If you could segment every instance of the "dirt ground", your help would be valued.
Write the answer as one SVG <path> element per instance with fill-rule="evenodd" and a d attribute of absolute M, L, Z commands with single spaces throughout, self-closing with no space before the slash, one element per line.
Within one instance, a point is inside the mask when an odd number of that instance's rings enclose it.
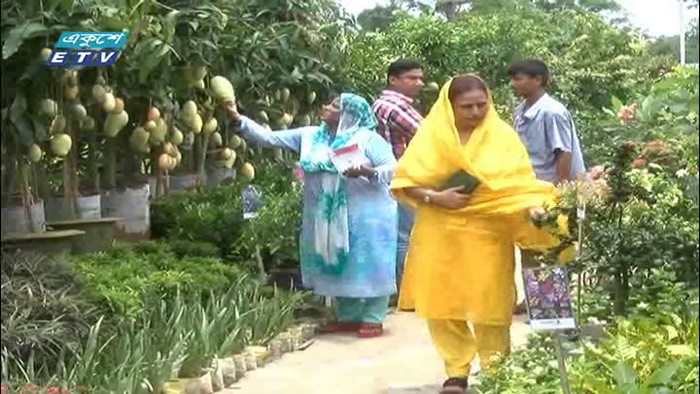
<path fill-rule="evenodd" d="M 303 351 L 286 354 L 281 359 L 249 373 L 235 385 L 222 392 L 228 394 L 272 394 L 276 393 L 297 394 L 436 394 L 445 378 L 442 362 L 439 358 L 431 342 L 425 321 L 411 313 L 393 313 L 385 320 L 385 336 L 375 339 L 361 340 L 352 335 L 324 335 L 317 337 L 313 345 Z M 511 328 L 511 336 L 513 348 L 525 346 L 531 330 L 524 322 L 525 316 L 516 317 Z M 524 300 L 519 253 L 515 253 L 518 301 Z"/>
<path fill-rule="evenodd" d="M 241 381 L 223 392 L 228 394 L 241 393 L 254 393 L 325 394 L 329 393 L 346 394 L 436 394 L 444 378 L 443 365 L 431 343 L 425 322 L 412 313 L 393 313 L 385 321 L 386 334 L 377 339 L 361 340 L 352 335 L 324 335 L 317 337 L 313 345 L 303 351 L 286 354 L 281 359 L 267 365 L 263 368 L 248 373 Z M 521 318 L 517 318 L 512 327 L 513 347 L 524 346 L 530 329 Z"/>

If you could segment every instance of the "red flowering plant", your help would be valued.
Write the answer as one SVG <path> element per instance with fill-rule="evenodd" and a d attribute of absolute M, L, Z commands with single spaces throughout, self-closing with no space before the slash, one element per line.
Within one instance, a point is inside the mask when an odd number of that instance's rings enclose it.
<path fill-rule="evenodd" d="M 626 123 L 634 121 L 636 117 L 637 106 L 636 102 L 628 106 L 622 106 L 617 112 L 617 118 L 621 123 Z"/>
<path fill-rule="evenodd" d="M 0 384 L 0 394 L 72 394 L 75 392 L 67 388 L 56 385 L 51 385 L 43 387 L 32 382 L 28 382 L 23 384 L 12 385 L 5 383 Z"/>
<path fill-rule="evenodd" d="M 296 163 L 296 164 L 293 171 L 295 178 L 298 182 L 303 183 L 304 177 L 304 172 L 299 163 Z"/>
<path fill-rule="evenodd" d="M 674 174 L 679 170 L 687 166 L 687 160 L 683 159 L 687 156 L 683 153 L 682 143 L 675 141 L 667 142 L 659 140 L 652 140 L 644 144 L 639 155 L 633 160 L 633 168 L 648 168 L 655 172 L 664 171 L 670 174 Z"/>

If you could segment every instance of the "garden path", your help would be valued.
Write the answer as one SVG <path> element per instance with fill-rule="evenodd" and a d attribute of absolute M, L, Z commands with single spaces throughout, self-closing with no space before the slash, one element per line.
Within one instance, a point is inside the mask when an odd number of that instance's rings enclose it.
<path fill-rule="evenodd" d="M 222 392 L 228 394 L 266 394 L 271 393 L 308 394 L 436 394 L 440 384 L 445 378 L 441 362 L 432 344 L 424 321 L 412 313 L 394 313 L 387 317 L 385 324 L 386 333 L 383 337 L 369 340 L 360 340 L 351 335 L 324 335 L 317 337 L 315 343 L 305 350 L 287 354 L 261 369 L 250 372 L 236 384 Z M 531 328 L 523 322 L 524 316 L 516 317 L 512 329 L 513 347 L 524 346 Z"/>

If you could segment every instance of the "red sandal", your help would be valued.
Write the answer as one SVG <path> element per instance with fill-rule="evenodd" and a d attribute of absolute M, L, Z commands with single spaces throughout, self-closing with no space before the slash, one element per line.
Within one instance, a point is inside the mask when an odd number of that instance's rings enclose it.
<path fill-rule="evenodd" d="M 358 337 L 365 339 L 379 337 L 383 335 L 383 325 L 380 323 L 361 323 L 358 332 Z"/>

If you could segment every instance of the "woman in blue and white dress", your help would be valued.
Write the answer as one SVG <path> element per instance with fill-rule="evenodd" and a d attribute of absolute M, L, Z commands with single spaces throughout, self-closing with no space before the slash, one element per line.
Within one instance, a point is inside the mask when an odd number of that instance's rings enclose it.
<path fill-rule="evenodd" d="M 397 204 L 390 195 L 388 187 L 396 164 L 390 145 L 375 132 L 376 123 L 370 105 L 365 99 L 353 94 L 343 94 L 321 109 L 320 116 L 323 122 L 318 126 L 271 132 L 250 119 L 238 114 L 235 102 L 225 102 L 224 106 L 244 138 L 263 145 L 292 150 L 300 154 L 300 165 L 304 173 L 304 209 L 300 248 L 302 278 L 304 286 L 311 289 L 318 295 L 335 297 L 340 320 L 326 327 L 328 332 L 356 332 L 361 339 L 381 336 L 390 296 L 396 293 L 395 273 L 397 232 Z M 350 168 L 340 175 L 331 160 L 331 152 L 356 144 L 366 158 L 366 163 Z"/>

